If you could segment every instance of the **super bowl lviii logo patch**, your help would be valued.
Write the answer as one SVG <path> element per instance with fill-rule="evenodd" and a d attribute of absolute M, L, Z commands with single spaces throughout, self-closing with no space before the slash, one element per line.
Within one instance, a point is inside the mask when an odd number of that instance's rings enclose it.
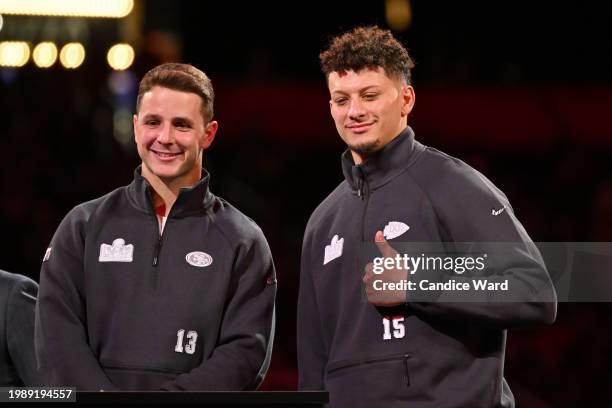
<path fill-rule="evenodd" d="M 330 244 L 325 246 L 324 251 L 324 258 L 323 265 L 325 265 L 331 261 L 341 256 L 343 251 L 344 238 L 340 238 L 337 234 L 332 237 Z"/>
<path fill-rule="evenodd" d="M 48 247 L 45 253 L 43 258 L 43 262 L 47 262 L 50 258 L 52 247 Z"/>
<path fill-rule="evenodd" d="M 100 248 L 99 262 L 132 262 L 133 260 L 134 244 L 125 245 L 125 239 L 119 238 L 113 241 L 111 245 L 103 243 Z"/>

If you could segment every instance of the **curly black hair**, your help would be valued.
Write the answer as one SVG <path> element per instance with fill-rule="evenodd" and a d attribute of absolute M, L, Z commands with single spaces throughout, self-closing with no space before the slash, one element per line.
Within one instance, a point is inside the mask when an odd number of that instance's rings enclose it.
<path fill-rule="evenodd" d="M 403 78 L 409 85 L 411 78 L 410 69 L 414 68 L 414 63 L 407 50 L 393 35 L 391 31 L 382 29 L 377 26 L 365 26 L 356 28 L 332 38 L 327 49 L 320 53 L 319 57 L 322 70 L 326 77 L 331 73 L 352 70 L 357 72 L 365 68 L 375 69 L 381 66 L 389 77 L 396 77 Z"/>

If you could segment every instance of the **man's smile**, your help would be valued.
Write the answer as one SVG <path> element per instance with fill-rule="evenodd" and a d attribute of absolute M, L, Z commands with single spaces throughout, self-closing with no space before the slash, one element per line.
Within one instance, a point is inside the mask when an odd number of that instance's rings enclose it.
<path fill-rule="evenodd" d="M 177 157 L 177 156 L 182 155 L 182 152 L 174 152 L 160 151 L 153 149 L 148 149 L 157 157 L 163 161 L 170 161 Z"/>
<path fill-rule="evenodd" d="M 354 133 L 364 133 L 368 131 L 372 126 L 376 122 L 367 122 L 365 123 L 354 123 L 346 126 L 347 129 Z"/>

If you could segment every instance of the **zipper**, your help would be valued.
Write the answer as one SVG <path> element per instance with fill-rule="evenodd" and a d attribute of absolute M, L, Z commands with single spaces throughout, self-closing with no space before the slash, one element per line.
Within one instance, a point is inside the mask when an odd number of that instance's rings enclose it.
<path fill-rule="evenodd" d="M 410 375 L 409 371 L 408 362 L 409 355 L 406 354 L 402 357 L 404 357 L 404 364 L 406 379 L 406 387 L 409 387 L 410 385 Z"/>
<path fill-rule="evenodd" d="M 361 241 L 365 243 L 366 241 L 366 236 L 365 238 L 366 232 L 365 233 L 366 228 L 366 219 L 367 211 L 369 203 L 369 195 L 368 193 L 365 204 L 362 216 L 362 239 Z"/>
<path fill-rule="evenodd" d="M 154 291 L 156 289 L 159 271 L 158 272 L 159 259 L 162 247 L 163 241 L 163 232 L 165 228 L 168 223 L 172 209 L 169 212 L 164 227 L 160 232 L 160 223 L 161 221 L 158 216 L 154 206 L 152 200 L 150 200 L 150 207 L 152 211 L 153 215 L 155 228 L 158 233 L 157 238 L 157 242 L 155 243 L 153 255 L 152 262 L 151 264 L 153 268 L 151 276 L 152 281 L 151 285 Z"/>
<path fill-rule="evenodd" d="M 155 224 L 158 232 L 157 242 L 155 244 L 152 262 L 153 271 L 152 276 L 152 285 L 153 289 L 156 289 L 158 276 L 159 272 L 158 267 L 160 260 L 160 255 L 162 247 L 163 241 L 163 234 L 168 226 L 169 225 L 170 217 L 173 211 L 172 207 L 167 217 L 162 231 L 160 233 L 160 221 L 154 211 Z"/>
<path fill-rule="evenodd" d="M 385 357 L 373 358 L 357 361 L 340 364 L 332 368 L 328 369 L 327 374 L 331 374 L 335 372 L 354 367 L 362 365 L 366 365 L 370 364 L 390 361 L 397 360 L 403 360 L 405 370 L 406 378 L 406 385 L 409 386 L 410 385 L 410 381 L 408 369 L 408 359 L 410 358 L 410 354 L 398 354 Z M 332 364 L 333 366 L 337 364 Z"/>
<path fill-rule="evenodd" d="M 160 235 L 158 235 L 158 239 L 157 243 L 155 247 L 152 264 L 153 267 L 157 267 L 157 266 L 159 262 L 159 256 L 162 244 L 162 236 Z"/>
<path fill-rule="evenodd" d="M 151 284 L 154 291 L 157 285 L 158 273 L 159 273 L 157 267 L 159 263 L 159 258 L 162 245 L 163 241 L 161 233 L 158 237 L 157 243 L 155 245 L 152 263 L 153 269 L 151 277 L 152 281 Z"/>
<path fill-rule="evenodd" d="M 370 195 L 369 183 L 362 169 L 359 167 L 359 172 L 362 178 L 361 178 L 358 189 L 358 197 L 365 201 L 365 203 L 362 215 L 362 242 L 366 242 L 366 231 L 365 233 L 366 225 L 366 219 L 367 211 L 369 203 Z"/>

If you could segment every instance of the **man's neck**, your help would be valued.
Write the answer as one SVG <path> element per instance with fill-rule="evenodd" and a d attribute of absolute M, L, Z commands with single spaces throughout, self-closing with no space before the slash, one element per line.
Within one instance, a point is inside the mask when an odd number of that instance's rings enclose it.
<path fill-rule="evenodd" d="M 152 188 L 152 199 L 154 208 L 165 206 L 165 217 L 169 214 L 171 209 L 177 198 L 181 188 L 190 187 L 196 184 L 201 177 L 201 170 L 199 174 L 189 174 L 177 179 L 167 182 L 161 179 L 161 178 L 149 171 L 147 167 L 143 164 L 142 169 L 142 176 L 148 181 Z"/>

